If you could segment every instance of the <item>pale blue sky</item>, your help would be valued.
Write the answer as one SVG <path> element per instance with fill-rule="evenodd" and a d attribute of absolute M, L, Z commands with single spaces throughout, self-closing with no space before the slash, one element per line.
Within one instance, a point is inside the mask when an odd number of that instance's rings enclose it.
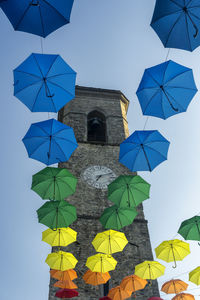
<path fill-rule="evenodd" d="M 0 225 L 2 230 L 1 237 L 1 300 L 9 300 L 14 293 L 15 300 L 46 300 L 48 295 L 49 269 L 44 261 L 51 248 L 40 240 L 42 231 L 47 228 L 37 222 L 36 210 L 44 203 L 30 188 L 32 175 L 42 169 L 44 165 L 34 160 L 29 159 L 21 140 L 27 131 L 31 123 L 47 119 L 48 113 L 32 113 L 13 96 L 13 81 L 12 70 L 16 67 L 33 52 L 41 52 L 40 38 L 29 34 L 14 31 L 4 14 L 0 10 L 0 63 L 1 111 L 0 126 L 1 146 L 0 150 L 1 162 L 1 210 Z M 149 25 L 153 11 L 155 0 L 75 0 L 71 18 L 71 23 L 53 33 L 44 40 L 44 53 L 60 54 L 73 69 L 77 71 L 77 84 L 88 86 L 121 90 L 130 100 L 128 117 L 130 132 L 143 129 L 146 118 L 142 116 L 141 110 L 135 93 L 145 68 L 161 63 L 165 60 L 167 53 L 157 36 Z M 165 121 L 151 117 L 147 124 L 147 129 L 158 129 L 171 143 L 168 160 L 158 167 L 151 174 L 139 172 L 143 177 L 152 184 L 151 199 L 145 202 L 144 207 L 146 219 L 148 220 L 151 239 L 153 250 L 163 240 L 175 237 L 178 227 L 182 221 L 200 212 L 199 198 L 200 166 L 200 108 L 199 93 L 197 93 L 187 112 L 173 117 Z M 177 270 L 172 269 L 172 264 L 167 264 L 166 276 L 160 279 L 161 283 L 179 274 L 187 272 L 200 265 L 199 247 L 196 242 L 190 242 L 192 253 L 182 262 L 178 262 Z M 200 90 L 200 48 L 197 48 L 193 53 L 172 49 L 169 58 L 194 70 L 196 84 Z M 200 289 L 190 291 L 195 295 L 200 295 Z M 187 273 L 180 277 L 187 280 Z M 192 283 L 190 289 L 197 288 Z M 162 296 L 165 300 L 172 297 Z"/>

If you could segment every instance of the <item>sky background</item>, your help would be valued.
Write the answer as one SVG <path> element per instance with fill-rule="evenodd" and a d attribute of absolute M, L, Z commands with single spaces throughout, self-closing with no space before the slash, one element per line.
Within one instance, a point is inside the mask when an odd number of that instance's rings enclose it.
<path fill-rule="evenodd" d="M 12 71 L 33 52 L 41 53 L 41 41 L 40 37 L 20 32 L 15 32 L 5 15 L 0 10 L 0 86 L 1 116 L 0 120 L 1 194 L 0 224 L 1 230 L 1 246 L 0 250 L 1 264 L 0 278 L 1 282 L 1 300 L 7 300 L 14 296 L 15 300 L 46 300 L 48 296 L 49 274 L 49 268 L 45 261 L 46 257 L 51 250 L 47 244 L 41 241 L 42 232 L 46 227 L 38 223 L 36 211 L 44 202 L 30 188 L 33 174 L 44 168 L 43 164 L 28 158 L 25 148 L 21 140 L 26 133 L 31 123 L 48 119 L 48 113 L 31 113 L 18 99 L 13 96 L 13 76 Z M 130 133 L 143 129 L 146 118 L 142 113 L 135 93 L 137 89 L 145 68 L 159 64 L 165 61 L 167 52 L 151 27 L 149 26 L 153 12 L 155 0 L 75 0 L 71 16 L 71 23 L 61 28 L 50 35 L 43 41 L 44 53 L 55 54 L 60 54 L 77 73 L 77 85 L 121 90 L 130 101 L 128 116 Z M 146 129 L 158 129 L 171 143 L 169 151 L 168 160 L 160 165 L 150 175 L 147 171 L 138 173 L 152 185 L 151 192 L 151 198 L 144 203 L 145 216 L 148 221 L 151 240 L 152 250 L 159 245 L 162 241 L 181 237 L 176 233 L 182 221 L 200 213 L 199 197 L 200 171 L 200 109 L 199 92 L 190 104 L 187 112 L 170 118 L 166 121 L 154 118 L 149 118 Z M 183 262 L 178 262 L 178 267 L 174 270 L 171 264 L 159 261 L 167 266 L 166 275 L 160 278 L 160 284 L 173 278 L 181 278 L 188 281 L 188 272 L 200 265 L 199 245 L 195 242 L 190 242 L 191 248 L 191 254 L 186 257 Z M 170 50 L 169 59 L 193 69 L 197 86 L 200 90 L 200 48 L 197 48 L 193 53 L 174 49 Z M 200 290 L 194 284 L 190 284 L 189 292 L 195 295 L 195 299 L 200 299 Z M 161 294 L 163 299 L 172 299 L 166 295 Z"/>

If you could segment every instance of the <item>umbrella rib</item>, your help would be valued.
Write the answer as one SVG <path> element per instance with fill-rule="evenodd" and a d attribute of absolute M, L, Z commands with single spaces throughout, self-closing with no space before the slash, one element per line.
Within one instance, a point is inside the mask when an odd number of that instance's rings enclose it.
<path fill-rule="evenodd" d="M 72 141 L 66 138 L 58 137 L 55 138 L 58 139 L 63 140 L 75 145 L 76 146 L 78 146 L 77 143 L 75 143 Z M 55 139 L 54 138 L 54 140 L 55 140 Z"/>
<path fill-rule="evenodd" d="M 188 37 L 189 45 L 190 45 L 190 49 L 192 52 L 192 49 L 190 37 L 189 33 L 188 24 L 187 16 L 185 13 L 185 15 L 186 29 Z"/>
<path fill-rule="evenodd" d="M 153 77 L 149 71 L 148 69 L 147 72 L 148 74 L 157 85 L 160 86 L 159 82 Z"/>
<path fill-rule="evenodd" d="M 38 84 L 41 80 L 38 80 L 38 81 L 28 85 L 28 86 L 25 87 L 17 91 L 15 94 L 16 95 L 22 91 L 30 87 L 36 85 L 34 84 Z"/>
<path fill-rule="evenodd" d="M 46 0 L 42 0 L 42 1 L 52 8 L 54 10 L 63 18 L 67 21 L 68 21 L 69 24 L 69 20 L 64 17 L 57 9 L 48 2 Z"/>
<path fill-rule="evenodd" d="M 29 3 L 26 9 L 25 9 L 23 13 L 16 26 L 15 25 L 15 30 L 17 30 L 20 24 L 28 11 L 30 7 Z"/>
<path fill-rule="evenodd" d="M 197 91 L 197 89 L 184 87 L 172 86 L 165 86 L 168 88 L 173 88 L 171 89 L 175 88 L 176 90 L 176 88 L 180 89 L 184 89 L 193 91 Z"/>
<path fill-rule="evenodd" d="M 64 184 L 68 186 L 69 189 L 73 192 L 74 192 L 70 185 L 66 182 L 60 178 L 59 177 L 59 181 L 63 182 Z M 60 193 L 60 191 L 58 192 Z M 60 195 L 60 196 L 61 196 L 62 195 Z"/>
<path fill-rule="evenodd" d="M 74 97 L 74 95 L 65 89 L 61 86 L 57 84 L 50 81 L 51 84 L 54 85 L 63 90 L 67 93 Z"/>
<path fill-rule="evenodd" d="M 45 77 L 47 78 L 48 74 L 50 71 L 55 62 L 59 56 L 57 54 L 54 60 L 50 66 L 47 72 Z"/>
<path fill-rule="evenodd" d="M 188 69 L 184 71 L 173 77 L 169 80 L 164 83 L 166 87 L 167 84 L 168 86 L 168 83 L 172 81 L 181 75 L 183 75 L 185 73 L 192 71 L 191 69 Z"/>
<path fill-rule="evenodd" d="M 147 108 L 151 103 L 151 102 L 156 95 L 160 92 L 160 89 L 158 89 L 155 94 L 151 97 L 144 110 L 144 112 L 145 112 Z"/>
<path fill-rule="evenodd" d="M 18 71 L 17 69 L 13 71 L 16 72 L 30 75 L 31 76 L 39 78 L 41 81 L 41 77 L 38 76 L 34 74 L 27 72 L 19 70 Z"/>
<path fill-rule="evenodd" d="M 42 87 L 40 87 L 35 99 L 32 106 L 31 110 L 33 110 L 37 101 L 38 98 L 43 86 L 43 82 L 41 86 Z"/>
<path fill-rule="evenodd" d="M 174 1 L 175 0 L 169 0 L 172 2 L 182 9 L 183 7 L 179 4 Z"/>
<path fill-rule="evenodd" d="M 179 21 L 182 16 L 182 13 L 180 13 L 180 15 L 176 20 L 170 30 L 166 41 L 164 45 L 166 48 L 167 46 L 167 44 L 171 34 L 176 25 Z"/>
<path fill-rule="evenodd" d="M 44 144 L 47 142 L 45 141 L 41 143 L 34 151 L 29 154 L 30 158 L 38 149 L 39 148 Z"/>
<path fill-rule="evenodd" d="M 177 102 L 175 98 L 168 92 L 170 91 L 165 91 L 166 93 L 167 94 L 173 99 L 176 104 L 178 104 L 184 111 L 184 109 L 181 104 Z"/>
<path fill-rule="evenodd" d="M 48 80 L 49 79 L 61 76 L 66 75 L 75 75 L 77 74 L 73 71 L 74 72 L 61 73 L 56 75 L 50 76 L 48 76 Z"/>
<path fill-rule="evenodd" d="M 39 64 L 34 54 L 33 53 L 33 57 L 40 72 L 42 76 L 43 79 L 45 76 L 43 74 Z"/>

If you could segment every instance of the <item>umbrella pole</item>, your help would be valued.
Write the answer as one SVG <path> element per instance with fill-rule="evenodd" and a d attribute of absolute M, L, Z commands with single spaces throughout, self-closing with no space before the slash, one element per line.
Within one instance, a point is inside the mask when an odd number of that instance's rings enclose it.
<path fill-rule="evenodd" d="M 53 200 L 55 200 L 55 186 L 56 180 L 56 176 L 54 176 L 54 189 Z"/>
<path fill-rule="evenodd" d="M 145 151 L 144 146 L 142 143 L 141 146 L 145 156 L 149 169 L 150 173 L 152 171 L 150 165 L 150 163 L 149 163 L 147 155 Z"/>
<path fill-rule="evenodd" d="M 52 135 L 49 136 L 50 140 L 49 147 L 49 152 L 47 152 L 48 160 L 51 158 L 50 157 L 51 147 Z M 48 162 L 49 162 L 49 161 L 48 161 Z"/>
<path fill-rule="evenodd" d="M 178 112 L 178 109 L 174 107 L 167 94 L 166 91 L 165 91 L 163 86 L 161 85 L 160 87 L 162 91 L 165 95 L 171 107 L 174 111 Z"/>
<path fill-rule="evenodd" d="M 199 222 L 195 221 L 199 235 L 199 240 L 200 238 L 200 230 L 198 224 L 198 223 Z M 198 242 L 199 247 L 200 246 L 200 242 Z"/>
<path fill-rule="evenodd" d="M 198 29 L 196 25 L 189 14 L 187 8 L 184 9 L 184 10 L 186 14 L 190 20 L 196 32 L 195 33 L 194 35 L 193 33 L 193 37 L 196 38 L 198 34 L 199 30 L 198 32 Z"/>
<path fill-rule="evenodd" d="M 151 267 L 149 263 L 148 265 L 149 271 L 149 275 L 150 279 L 149 286 L 150 288 L 152 286 L 151 273 Z"/>
<path fill-rule="evenodd" d="M 109 236 L 109 242 L 110 254 L 112 255 L 111 243 L 110 238 L 110 233 Z"/>
<path fill-rule="evenodd" d="M 175 265 L 171 267 L 176 268 L 177 266 L 175 256 L 173 248 L 173 246 L 171 244 L 172 253 L 174 260 Z"/>

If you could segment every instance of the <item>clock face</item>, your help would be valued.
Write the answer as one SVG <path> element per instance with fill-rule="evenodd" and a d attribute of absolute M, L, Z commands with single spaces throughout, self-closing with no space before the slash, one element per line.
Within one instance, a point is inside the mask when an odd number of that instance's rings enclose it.
<path fill-rule="evenodd" d="M 107 186 L 117 177 L 116 175 L 111 169 L 104 166 L 100 166 L 96 165 L 97 166 L 91 166 L 86 169 L 85 170 L 82 175 L 83 178 L 89 185 L 94 187 L 98 189 L 107 189 Z"/>

